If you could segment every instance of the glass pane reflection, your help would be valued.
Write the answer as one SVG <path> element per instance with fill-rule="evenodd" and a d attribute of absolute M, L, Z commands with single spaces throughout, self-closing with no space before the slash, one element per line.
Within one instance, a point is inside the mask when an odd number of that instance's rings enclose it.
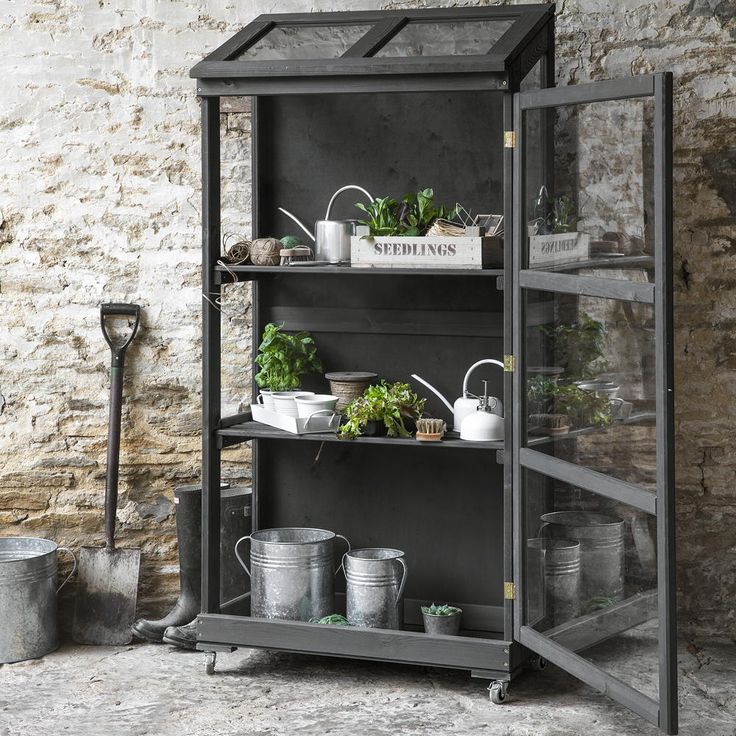
<path fill-rule="evenodd" d="M 541 633 L 655 699 L 658 693 L 658 634 L 656 568 L 656 519 L 634 508 L 526 470 L 524 474 L 525 494 L 526 571 L 525 582 L 525 623 Z"/>
<path fill-rule="evenodd" d="M 652 305 L 526 289 L 526 326 L 525 337 L 528 446 L 548 452 L 556 457 L 637 485 L 652 492 L 656 490 L 655 377 L 655 345 Z"/>
<path fill-rule="evenodd" d="M 488 53 L 493 46 L 513 23 L 509 18 L 495 20 L 478 20 L 447 22 L 410 22 L 377 52 L 376 56 L 381 57 L 435 56 L 480 55 Z"/>
<path fill-rule="evenodd" d="M 368 24 L 360 25 L 341 25 L 323 26 L 301 25 L 277 25 L 254 44 L 245 50 L 238 58 L 245 60 L 327 59 L 340 57 L 372 27 Z"/>
<path fill-rule="evenodd" d="M 549 137 L 546 157 L 526 156 L 524 204 L 529 268 L 577 273 L 617 279 L 653 280 L 654 229 L 653 148 L 654 103 L 650 97 L 593 103 L 524 112 L 524 140 L 533 140 L 534 131 L 541 125 L 555 133 Z"/>

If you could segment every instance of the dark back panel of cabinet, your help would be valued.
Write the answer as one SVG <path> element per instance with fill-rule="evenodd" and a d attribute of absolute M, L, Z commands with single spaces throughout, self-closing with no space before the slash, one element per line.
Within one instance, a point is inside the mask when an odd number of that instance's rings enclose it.
<path fill-rule="evenodd" d="M 260 441 L 258 475 L 259 527 L 295 525 L 322 526 L 347 535 L 356 546 L 391 546 L 406 550 L 410 572 L 406 597 L 503 606 L 503 479 L 493 451 L 326 444 L 315 462 L 319 447 L 312 443 Z M 297 233 L 299 229 L 275 210 L 280 204 L 310 225 L 324 216 L 327 203 L 335 189 L 349 183 L 360 184 L 379 197 L 433 186 L 438 202 L 461 203 L 477 212 L 503 212 L 501 94 L 346 95 L 258 98 L 258 235 Z M 269 321 L 283 322 L 287 330 L 307 329 L 314 335 L 325 371 L 370 370 L 389 380 L 408 380 L 426 401 L 429 414 L 451 419 L 445 405 L 409 377 L 416 372 L 434 385 L 452 402 L 460 395 L 463 377 L 469 365 L 484 357 L 503 358 L 503 300 L 494 277 L 365 275 L 315 275 L 266 276 L 259 279 L 258 329 Z M 503 396 L 503 374 L 498 367 L 488 367 L 475 373 L 472 389 L 479 392 L 486 377 L 491 395 Z M 348 192 L 334 209 L 333 217 L 356 217 L 358 196 Z M 307 376 L 302 388 L 323 392 L 329 387 L 322 376 Z M 482 149 L 472 148 L 468 141 L 486 141 Z"/>
<path fill-rule="evenodd" d="M 502 606 L 503 572 L 503 479 L 493 451 L 378 446 L 325 444 L 316 463 L 319 447 L 311 443 L 261 441 L 259 459 L 260 526 L 308 525 L 323 526 L 347 535 L 356 546 L 393 546 L 406 551 L 411 571 L 406 596 Z M 437 387 L 452 402 L 460 394 L 464 373 L 473 362 L 485 357 L 502 358 L 503 346 L 502 292 L 497 292 L 495 278 L 417 277 L 386 274 L 332 276 L 313 274 L 276 276 L 259 279 L 260 320 L 283 321 L 287 330 L 308 329 L 314 336 L 325 370 L 371 370 L 388 379 L 408 381 L 420 395 L 427 397 L 427 412 L 451 420 L 448 410 L 430 392 L 409 377 L 416 372 Z M 480 389 L 479 378 L 487 378 L 492 395 L 503 396 L 503 372 L 492 365 L 475 376 L 473 389 Z M 323 376 L 306 376 L 302 388 L 322 392 L 329 390 Z"/>
<path fill-rule="evenodd" d="M 502 293 L 496 290 L 495 277 L 465 279 L 457 276 L 407 277 L 386 274 L 356 276 L 278 276 L 260 280 L 260 317 L 263 323 L 270 321 L 284 324 L 287 330 L 306 329 L 313 334 L 326 372 L 355 370 L 372 371 L 391 381 L 408 381 L 427 401 L 427 412 L 451 422 L 450 413 L 441 401 L 410 377 L 414 372 L 436 387 L 452 403 L 461 394 L 463 377 L 470 365 L 483 358 L 503 359 L 503 332 Z M 488 379 L 489 394 L 503 398 L 503 371 L 497 366 L 482 366 L 473 373 L 471 391 L 482 392 L 482 379 Z M 302 388 L 324 393 L 329 387 L 321 376 L 305 376 Z"/>
<path fill-rule="evenodd" d="M 291 221 L 276 210 L 279 205 L 296 214 L 311 228 L 316 219 L 323 219 L 330 196 L 345 184 L 360 184 L 376 197 L 390 195 L 397 197 L 420 188 L 433 187 L 436 201 L 452 205 L 458 201 L 475 213 L 501 213 L 503 209 L 503 142 L 502 93 L 498 92 L 478 93 L 456 92 L 371 95 L 319 95 L 267 97 L 258 98 L 259 203 L 259 236 L 302 232 Z M 357 192 L 347 192 L 337 200 L 332 216 L 336 218 L 358 218 L 361 213 L 353 205 L 364 198 Z"/>
<path fill-rule="evenodd" d="M 348 537 L 354 547 L 390 547 L 404 550 L 409 570 L 405 594 L 407 598 L 501 606 L 503 586 L 503 492 L 501 467 L 495 464 L 494 452 L 396 447 L 326 443 L 321 450 L 315 443 L 279 441 L 261 443 L 261 526 L 308 526 L 331 529 Z M 344 580 L 339 576 L 336 590 L 344 590 Z M 344 546 L 337 541 L 336 551 Z"/>

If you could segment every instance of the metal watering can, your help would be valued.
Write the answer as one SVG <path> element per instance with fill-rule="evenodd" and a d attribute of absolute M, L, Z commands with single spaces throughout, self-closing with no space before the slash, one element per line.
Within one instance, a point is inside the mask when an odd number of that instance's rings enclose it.
<path fill-rule="evenodd" d="M 456 399 L 453 406 L 441 392 L 417 374 L 412 374 L 412 378 L 416 380 L 434 393 L 447 407 L 453 415 L 454 430 L 460 431 L 463 419 L 470 415 L 474 415 L 480 405 L 480 398 L 468 391 L 468 384 L 472 372 L 481 365 L 488 364 L 498 365 L 503 371 L 504 365 L 501 361 L 493 359 L 483 359 L 471 365 L 465 375 L 463 383 L 462 396 Z M 503 417 L 503 408 L 501 400 L 494 397 L 488 397 L 487 401 L 491 413 Z"/>
<path fill-rule="evenodd" d="M 355 232 L 356 220 L 331 220 L 330 215 L 334 202 L 338 195 L 348 190 L 357 190 L 364 194 L 370 202 L 374 199 L 368 191 L 357 185 L 347 185 L 338 189 L 332 196 L 328 204 L 324 220 L 318 220 L 315 224 L 314 235 L 294 214 L 281 207 L 277 207 L 280 211 L 294 221 L 307 235 L 315 244 L 315 260 L 336 263 L 350 261 L 350 238 Z"/>

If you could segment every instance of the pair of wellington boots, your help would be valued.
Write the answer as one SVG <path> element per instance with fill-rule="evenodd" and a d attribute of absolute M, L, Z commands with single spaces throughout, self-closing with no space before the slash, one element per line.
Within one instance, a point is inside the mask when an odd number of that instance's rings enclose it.
<path fill-rule="evenodd" d="M 158 643 L 163 642 L 185 649 L 195 649 L 197 640 L 196 619 L 201 609 L 201 508 L 202 498 L 201 485 L 180 486 L 174 490 L 180 574 L 180 593 L 177 602 L 168 614 L 159 620 L 139 619 L 133 625 L 132 632 L 139 639 Z M 245 591 L 248 581 L 240 567 L 235 564 L 232 550 L 236 540 L 250 532 L 250 492 L 240 488 L 228 488 L 224 483 L 221 492 L 222 521 L 221 526 L 221 594 L 227 599 Z"/>

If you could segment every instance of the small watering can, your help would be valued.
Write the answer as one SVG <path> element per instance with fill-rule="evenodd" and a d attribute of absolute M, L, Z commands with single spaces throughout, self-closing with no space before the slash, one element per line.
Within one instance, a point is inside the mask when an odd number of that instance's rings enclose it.
<path fill-rule="evenodd" d="M 496 398 L 487 396 L 487 381 L 483 380 L 484 394 L 480 399 L 476 410 L 465 416 L 461 423 L 460 431 L 461 439 L 469 441 L 498 441 L 504 438 L 505 423 L 502 417 L 493 412 L 498 402 Z"/>
<path fill-rule="evenodd" d="M 371 202 L 373 198 L 368 191 L 357 185 L 347 185 L 338 189 L 332 196 L 327 207 L 325 219 L 316 221 L 314 236 L 308 229 L 295 215 L 281 207 L 277 209 L 293 220 L 307 235 L 315 244 L 315 261 L 326 261 L 334 264 L 350 260 L 350 238 L 355 232 L 356 220 L 331 220 L 330 216 L 333 204 L 338 195 L 347 190 L 356 190 L 362 192 Z"/>
<path fill-rule="evenodd" d="M 480 405 L 480 398 L 468 392 L 468 385 L 471 374 L 478 367 L 485 364 L 498 365 L 502 370 L 504 366 L 502 362 L 494 359 L 483 359 L 470 366 L 464 377 L 462 396 L 456 399 L 453 406 L 440 391 L 416 374 L 411 374 L 413 378 L 433 392 L 447 407 L 453 415 L 454 430 L 460 431 L 463 419 L 468 416 L 474 414 Z M 488 397 L 486 403 L 491 412 L 499 416 L 503 416 L 503 409 L 502 402 L 494 397 Z"/>

